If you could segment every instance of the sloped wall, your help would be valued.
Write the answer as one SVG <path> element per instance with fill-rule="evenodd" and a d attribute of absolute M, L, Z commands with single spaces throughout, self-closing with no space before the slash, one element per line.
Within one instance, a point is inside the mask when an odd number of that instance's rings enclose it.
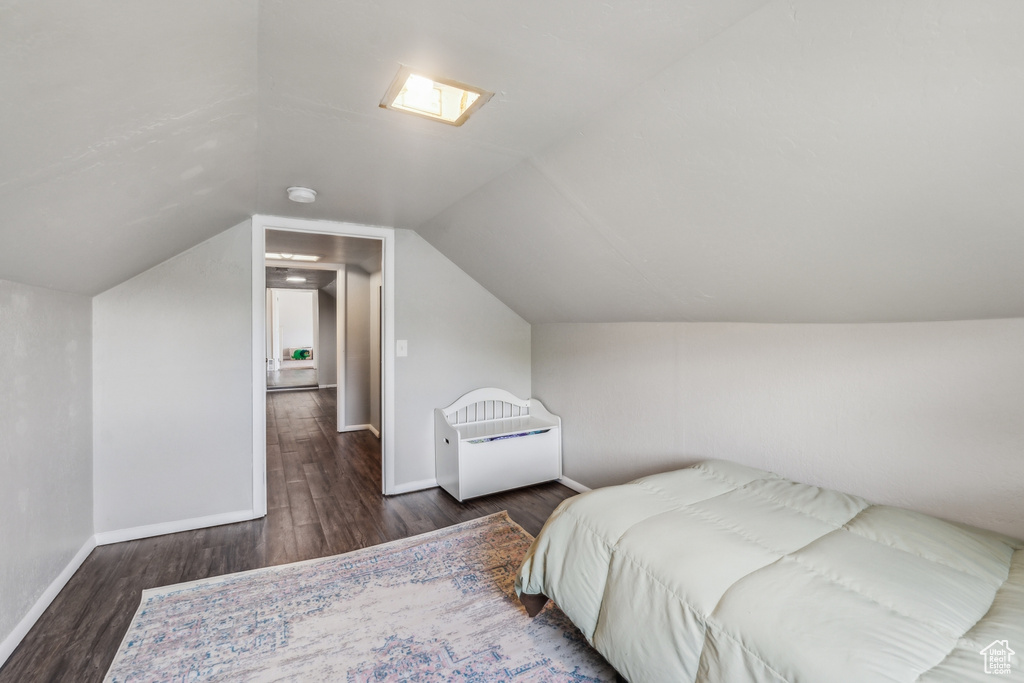
<path fill-rule="evenodd" d="M 396 230 L 395 339 L 408 341 L 408 356 L 396 358 L 396 447 L 395 480 L 399 487 L 423 488 L 434 480 L 433 408 L 447 406 L 464 393 L 480 387 L 497 386 L 523 397 L 530 396 L 530 325 L 413 231 Z"/>
<path fill-rule="evenodd" d="M 1024 3 L 1000 0 L 822 2 L 818 0 L 769 2 L 566 132 L 558 141 L 444 209 L 417 229 L 429 241 L 531 323 L 673 321 L 792 323 L 898 322 L 1014 317 L 1024 315 L 1023 229 L 1024 130 L 1014 112 L 1024 111 L 1024 51 L 1020 50 Z"/>
<path fill-rule="evenodd" d="M 533 391 L 563 422 L 565 476 L 590 486 L 620 483 L 644 474 L 677 468 L 705 458 L 722 458 L 774 471 L 800 481 L 847 491 L 870 499 L 1024 537 L 1024 458 L 1024 319 L 980 321 L 849 325 L 780 325 L 691 323 L 552 324 L 533 327 Z"/>
<path fill-rule="evenodd" d="M 184 522 L 228 515 L 237 518 L 252 508 L 252 275 L 250 222 L 245 222 L 93 298 L 95 521 L 97 534 Z"/>

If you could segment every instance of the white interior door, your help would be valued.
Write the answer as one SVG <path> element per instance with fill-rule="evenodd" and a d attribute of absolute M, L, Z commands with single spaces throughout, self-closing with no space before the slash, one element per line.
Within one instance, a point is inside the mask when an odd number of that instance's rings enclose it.
<path fill-rule="evenodd" d="M 280 369 L 280 360 L 282 357 L 281 338 L 280 319 L 280 304 L 278 292 L 275 290 L 271 290 L 271 319 L 272 357 L 274 360 L 274 370 Z"/>
<path fill-rule="evenodd" d="M 338 432 L 344 431 L 347 425 L 346 416 L 346 386 L 345 382 L 346 352 L 347 286 L 347 267 L 344 266 L 337 271 L 336 322 L 337 357 L 336 366 L 337 377 L 336 404 L 336 428 Z"/>
<path fill-rule="evenodd" d="M 319 361 L 319 357 L 322 352 L 320 346 L 319 323 L 319 298 L 317 290 L 311 291 L 312 321 L 313 328 L 312 335 L 312 358 L 314 371 L 320 367 Z"/>
<path fill-rule="evenodd" d="M 265 302 L 264 347 L 267 371 L 276 370 L 276 365 L 272 362 L 274 358 L 273 351 L 273 336 L 272 331 L 273 309 L 273 291 L 267 287 L 266 292 Z"/>

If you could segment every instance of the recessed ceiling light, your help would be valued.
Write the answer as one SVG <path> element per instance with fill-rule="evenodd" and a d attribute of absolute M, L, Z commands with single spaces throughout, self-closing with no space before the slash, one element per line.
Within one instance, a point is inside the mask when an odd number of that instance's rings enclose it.
<path fill-rule="evenodd" d="M 303 283 L 307 281 L 305 277 L 294 276 L 290 276 L 286 278 L 287 283 L 288 282 L 301 282 Z"/>
<path fill-rule="evenodd" d="M 317 195 L 316 191 L 309 188 L 301 187 L 289 187 L 287 190 L 288 197 L 291 201 L 299 203 L 311 203 L 315 201 Z"/>
<path fill-rule="evenodd" d="M 298 261 L 316 262 L 316 261 L 320 260 L 320 256 L 309 255 L 299 254 L 295 254 L 291 256 L 291 260 Z"/>
<path fill-rule="evenodd" d="M 410 68 L 402 65 L 380 104 L 382 108 L 397 110 L 431 119 L 455 126 L 460 126 L 477 110 L 492 97 L 493 93 L 452 80 L 435 78 L 415 72 Z"/>

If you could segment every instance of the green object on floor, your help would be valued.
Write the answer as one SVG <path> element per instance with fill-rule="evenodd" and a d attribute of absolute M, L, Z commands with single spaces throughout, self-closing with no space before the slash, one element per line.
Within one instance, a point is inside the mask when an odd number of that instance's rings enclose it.
<path fill-rule="evenodd" d="M 296 349 L 293 353 L 292 359 L 297 360 L 305 360 L 309 359 L 311 355 L 309 349 Z"/>

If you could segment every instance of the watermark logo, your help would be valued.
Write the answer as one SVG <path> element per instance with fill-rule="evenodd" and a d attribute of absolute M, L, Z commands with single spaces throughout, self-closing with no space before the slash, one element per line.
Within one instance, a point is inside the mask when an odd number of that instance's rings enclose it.
<path fill-rule="evenodd" d="M 1011 673 L 1011 659 L 1016 653 L 1010 648 L 1007 640 L 997 640 L 981 650 L 980 653 L 984 659 L 984 672 L 987 674 L 1006 675 Z"/>

